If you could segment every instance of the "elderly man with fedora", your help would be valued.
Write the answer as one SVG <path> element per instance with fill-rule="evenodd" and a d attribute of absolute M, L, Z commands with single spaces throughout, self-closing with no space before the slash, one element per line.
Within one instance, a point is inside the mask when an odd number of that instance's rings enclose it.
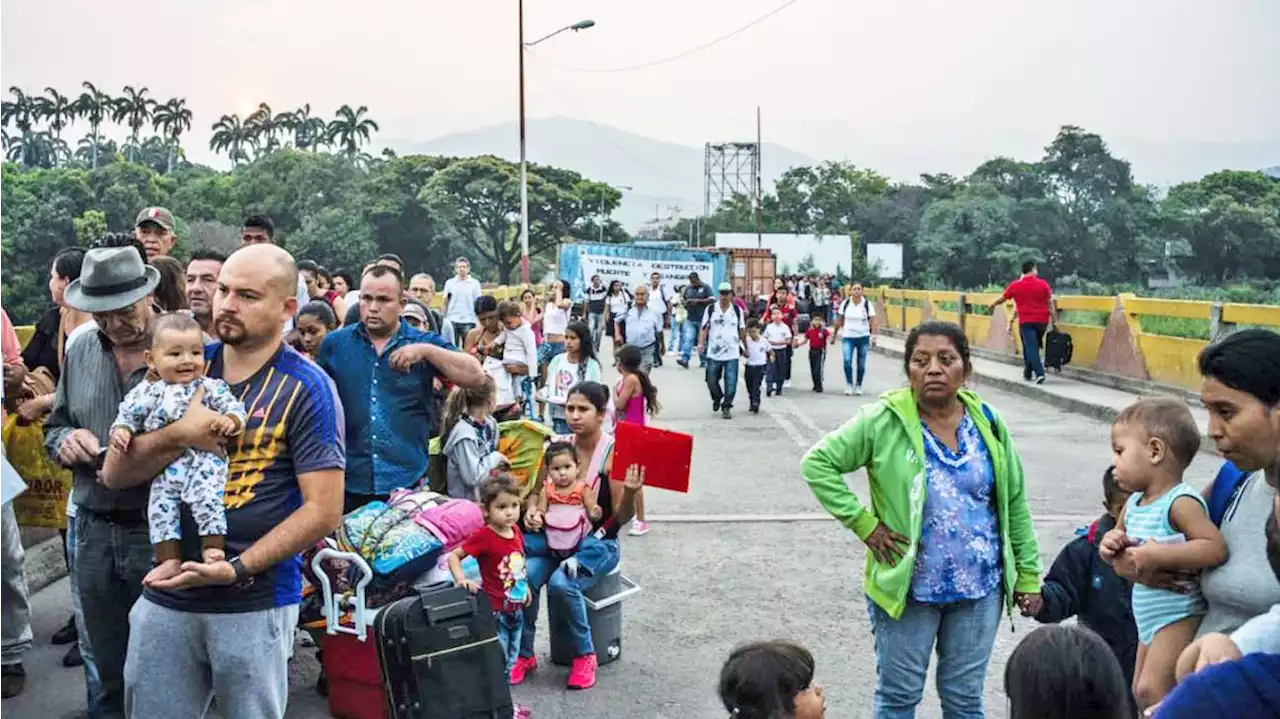
<path fill-rule="evenodd" d="M 143 355 L 148 346 L 155 318 L 152 295 L 160 280 L 159 271 L 145 264 L 133 247 L 103 247 L 86 252 L 80 278 L 68 284 L 63 301 L 73 309 L 91 314 L 99 330 L 69 347 L 55 393 L 53 408 L 45 424 L 45 446 L 52 457 L 72 470 L 74 481 L 72 499 L 76 506 L 76 560 L 73 568 L 82 600 L 84 623 L 100 674 L 102 717 L 124 716 L 123 674 L 128 641 L 130 609 L 142 592 L 142 580 L 153 564 L 147 517 L 148 488 L 144 485 L 125 490 L 111 490 L 98 480 L 107 438 L 119 405 L 129 390 L 142 381 L 148 369 Z"/>

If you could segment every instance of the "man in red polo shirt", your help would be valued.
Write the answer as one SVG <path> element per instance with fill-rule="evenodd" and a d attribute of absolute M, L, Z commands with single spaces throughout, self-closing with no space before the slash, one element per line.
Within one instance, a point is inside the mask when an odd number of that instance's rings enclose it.
<path fill-rule="evenodd" d="M 1019 329 L 1024 359 L 1024 379 L 1042 385 L 1045 380 L 1045 371 L 1041 356 L 1041 348 L 1047 329 L 1057 323 L 1051 286 L 1039 276 L 1035 262 L 1027 261 L 1022 264 L 1022 276 L 1008 286 L 1001 298 L 991 305 L 992 310 L 1010 299 L 1014 301 L 1019 322 Z"/>

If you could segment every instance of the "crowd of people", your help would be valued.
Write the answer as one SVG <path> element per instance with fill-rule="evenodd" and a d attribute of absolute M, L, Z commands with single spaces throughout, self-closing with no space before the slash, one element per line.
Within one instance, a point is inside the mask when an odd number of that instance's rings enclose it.
<path fill-rule="evenodd" d="M 431 461 L 428 439 L 439 435 L 449 496 L 483 503 L 492 532 L 511 538 L 504 492 L 510 460 L 496 451 L 496 418 L 533 418 L 554 426 L 570 456 L 563 471 L 554 452 L 548 468 L 579 479 L 568 499 L 536 490 L 522 511 L 529 590 L 578 606 L 567 628 L 578 651 L 567 684 L 583 690 L 595 684 L 595 659 L 581 593 L 618 562 L 617 535 L 642 506 L 640 473 L 611 481 L 612 427 L 616 421 L 643 422 L 660 407 L 635 347 L 618 348 L 621 382 L 607 389 L 588 324 L 572 320 L 566 285 L 556 282 L 542 302 L 530 290 L 516 303 L 486 295 L 463 257 L 444 286 L 443 313 L 433 308 L 435 280 L 421 273 L 407 279 L 399 257 L 383 254 L 354 275 L 295 258 L 276 245 L 273 222 L 253 215 L 242 224 L 240 248 L 229 255 L 198 247 L 184 266 L 169 255 L 177 243 L 173 215 L 162 207 L 141 211 L 133 233 L 109 233 L 88 249 L 64 249 L 51 262 L 49 289 L 53 305 L 22 350 L 4 314 L 5 397 L 24 423 L 42 425 L 46 452 L 73 475 L 66 546 L 74 613 L 57 638 L 74 644 L 64 663 L 85 666 L 88 716 L 201 716 L 213 698 L 228 717 L 280 717 L 284 713 L 302 583 L 299 554 L 336 529 L 345 513 L 426 481 Z M 5 505 L 4 696 L 20 694 L 26 679 L 21 657 L 31 640 L 22 558 L 11 505 Z M 561 506 L 590 509 L 578 552 L 546 548 L 543 516 L 559 515 Z M 531 669 L 536 605 L 523 620 L 526 652 L 511 667 L 514 684 Z M 648 528 L 637 520 L 630 533 L 643 534 Z"/>
<path fill-rule="evenodd" d="M 428 481 L 436 436 L 445 494 L 479 504 L 486 524 L 448 554 L 456 583 L 488 596 L 513 686 L 539 666 L 533 650 L 541 592 L 562 609 L 574 659 L 565 686 L 592 688 L 598 664 L 583 593 L 619 565 L 621 531 L 645 535 L 644 473 L 636 466 L 613 472 L 614 425 L 647 422 L 662 410 L 652 372 L 670 353 L 685 370 L 697 354 L 715 412 L 730 420 L 741 377 L 753 412 L 790 388 L 794 353 L 807 346 L 814 391 L 822 392 L 826 351 L 840 342 L 847 395 L 861 394 L 879 315 L 860 284 L 823 277 L 777 278 L 772 291 L 738 297 L 728 282 L 711 289 L 696 272 L 674 287 L 657 274 L 633 288 L 591 277 L 581 298 L 563 280 L 504 302 L 485 292 L 462 256 L 436 310 L 434 278 L 407 272 L 399 256 L 383 254 L 355 273 L 332 271 L 277 247 L 273 222 L 258 214 L 243 221 L 240 248 L 228 255 L 198 247 L 184 266 L 170 255 L 179 239 L 167 208 L 145 208 L 131 233 L 107 234 L 90 249 L 64 249 L 50 261 L 50 308 L 23 349 L 3 315 L 5 397 L 23 424 L 42 423 L 46 452 L 73 474 L 65 540 L 73 614 L 57 638 L 73 645 L 64 662 L 84 666 L 89 717 L 203 716 L 212 696 L 227 717 L 283 717 L 303 583 L 299 555 L 338 528 L 344 515 Z M 1255 706 L 1276 708 L 1280 623 L 1280 334 L 1244 330 L 1208 347 L 1199 358 L 1211 437 L 1227 460 L 1214 483 L 1198 492 L 1181 480 L 1199 450 L 1199 431 L 1182 401 L 1145 399 L 1119 415 L 1112 428 L 1113 466 L 1102 479 L 1105 515 L 1063 550 L 1043 578 L 1023 463 L 1001 414 L 965 385 L 972 369 L 968 340 L 956 325 L 927 321 L 908 334 L 904 364 L 909 386 L 883 394 L 805 455 L 800 471 L 820 504 L 867 545 L 864 588 L 875 642 L 875 717 L 914 717 L 933 653 L 944 717 L 982 717 L 985 672 L 1001 617 L 1015 610 L 1048 624 L 1078 615 L 1081 626 L 1044 628 L 1028 636 L 1009 663 L 1004 682 L 1015 717 L 1133 717 L 1140 709 L 1166 716 L 1258 716 Z M 811 654 L 794 644 L 770 641 L 735 649 L 720 675 L 720 698 L 734 717 L 817 717 L 826 709 Z M 31 631 L 12 506 L 4 506 L 4 696 L 22 692 Z M 510 420 L 542 421 L 554 434 L 531 492 L 521 494 L 498 447 L 499 423 Z M 871 500 L 864 505 L 843 478 L 865 468 Z M 600 345 L 609 334 L 617 383 L 604 385 Z M 1043 293 L 1031 267 L 1011 299 Z M 467 556 L 479 562 L 479 585 L 461 570 Z"/>

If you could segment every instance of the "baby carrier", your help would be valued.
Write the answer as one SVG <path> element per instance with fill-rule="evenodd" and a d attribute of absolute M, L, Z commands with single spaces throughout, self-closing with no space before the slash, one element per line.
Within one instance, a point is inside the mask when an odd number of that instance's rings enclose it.
<path fill-rule="evenodd" d="M 547 485 L 548 507 L 544 522 L 548 546 L 555 551 L 574 551 L 591 530 L 591 525 L 585 508 L 582 503 L 582 488 L 575 489 L 566 495 L 560 495 L 553 485 Z M 585 491 L 596 491 L 598 484 L 598 476 L 593 483 Z"/>

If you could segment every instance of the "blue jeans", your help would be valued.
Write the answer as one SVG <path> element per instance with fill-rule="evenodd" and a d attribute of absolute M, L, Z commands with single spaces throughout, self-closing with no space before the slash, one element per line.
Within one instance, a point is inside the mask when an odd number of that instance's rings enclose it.
<path fill-rule="evenodd" d="M 525 620 L 523 608 L 517 608 L 510 611 L 493 611 L 497 638 L 502 648 L 506 664 L 506 670 L 509 674 L 520 652 L 522 634 Z"/>
<path fill-rule="evenodd" d="M 571 428 L 568 424 L 566 418 L 560 417 L 552 417 L 552 429 L 555 434 L 560 435 L 569 435 L 573 433 Z"/>
<path fill-rule="evenodd" d="M 74 569 L 81 602 L 83 624 L 92 645 L 101 687 L 99 696 L 101 710 L 105 716 L 124 716 L 124 671 L 130 634 L 130 611 L 142 594 L 142 580 L 152 567 L 152 547 L 146 522 L 123 524 L 90 513 L 83 507 L 77 507 Z"/>
<path fill-rule="evenodd" d="M 76 574 L 74 570 L 75 559 L 76 523 L 74 517 L 69 517 L 67 532 L 67 556 L 69 567 L 70 596 L 78 634 L 78 646 L 84 662 L 83 666 L 85 675 L 87 716 L 91 719 L 96 719 L 100 714 L 100 699 L 101 687 L 97 666 L 92 647 L 89 641 L 88 633 L 84 626 L 83 612 Z"/>
<path fill-rule="evenodd" d="M 589 313 L 588 318 L 588 323 L 590 335 L 595 351 L 599 352 L 601 341 L 605 327 L 605 322 L 603 313 Z"/>
<path fill-rule="evenodd" d="M 766 394 L 782 394 L 784 382 L 789 375 L 789 367 L 792 351 L 789 347 L 773 349 L 774 360 L 768 363 L 766 374 Z"/>
<path fill-rule="evenodd" d="M 737 359 L 729 360 L 720 360 L 708 359 L 706 363 L 705 378 L 712 400 L 724 408 L 731 408 L 735 397 L 739 371 L 739 363 Z M 723 375 L 723 390 L 720 384 Z"/>
<path fill-rule="evenodd" d="M 894 620 L 868 598 L 868 607 L 875 644 L 877 678 L 873 716 L 877 719 L 912 719 L 922 698 L 930 657 L 936 643 L 938 659 L 936 685 L 945 719 L 982 719 L 984 680 L 1003 605 L 1003 593 L 997 589 L 984 598 L 944 604 L 923 604 L 910 599 L 900 619 Z"/>
<path fill-rule="evenodd" d="M 549 549 L 544 533 L 524 534 L 527 579 L 533 600 L 524 608 L 524 626 L 520 642 L 520 656 L 533 657 L 540 592 L 545 585 L 548 589 L 548 604 L 557 603 L 559 616 L 567 618 L 566 628 L 572 635 L 575 657 L 595 654 L 585 600 L 582 594 L 619 565 L 620 549 L 616 539 L 602 540 L 590 536 L 583 540 L 575 556 L 580 564 L 576 578 L 570 578 L 560 565 L 564 561 Z"/>
<path fill-rule="evenodd" d="M 861 386 L 864 380 L 870 343 L 870 336 L 851 338 L 846 337 L 842 339 L 844 373 L 847 384 Z M 855 352 L 857 360 L 856 379 L 854 374 L 853 363 Z"/>
<path fill-rule="evenodd" d="M 1029 380 L 1035 377 L 1041 377 L 1045 375 L 1045 369 L 1042 362 L 1041 353 L 1041 347 L 1047 328 L 1047 323 L 1019 323 L 1019 330 L 1023 351 L 1024 363 L 1023 378 Z"/>
<path fill-rule="evenodd" d="M 698 323 L 691 320 L 686 320 L 681 324 L 680 339 L 680 356 L 683 363 L 688 363 L 697 344 L 697 336 L 699 328 Z"/>

